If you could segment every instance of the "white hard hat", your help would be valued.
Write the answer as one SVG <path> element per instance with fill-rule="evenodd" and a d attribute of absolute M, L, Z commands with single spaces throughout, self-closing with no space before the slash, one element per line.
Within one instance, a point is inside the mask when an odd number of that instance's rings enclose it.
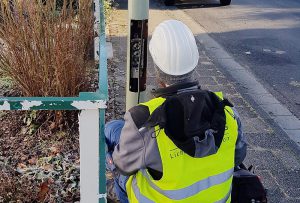
<path fill-rule="evenodd" d="M 161 71 L 169 75 L 177 76 L 186 74 L 192 71 L 196 66 L 198 62 L 199 56 L 197 47 L 194 36 L 190 29 L 186 25 L 179 21 L 175 20 L 168 20 L 159 24 L 155 29 L 153 33 L 152 38 L 150 41 L 149 46 L 150 53 L 155 63 Z"/>

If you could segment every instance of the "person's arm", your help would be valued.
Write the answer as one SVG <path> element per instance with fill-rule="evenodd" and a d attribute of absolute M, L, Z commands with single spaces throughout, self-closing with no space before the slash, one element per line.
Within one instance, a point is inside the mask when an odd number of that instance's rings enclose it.
<path fill-rule="evenodd" d="M 235 156 L 235 166 L 239 166 L 244 160 L 246 156 L 247 150 L 247 142 L 243 133 L 242 125 L 239 116 L 238 112 L 233 108 L 236 120 L 237 120 L 238 128 L 238 135 L 236 143 Z"/>
<path fill-rule="evenodd" d="M 114 163 L 119 170 L 123 175 L 131 175 L 135 173 L 140 169 L 145 167 L 145 159 L 144 161 L 145 153 L 145 143 L 143 138 L 139 131 L 140 126 L 145 122 L 149 115 L 148 107 L 142 106 L 135 106 L 124 115 L 125 124 L 121 132 L 119 143 L 115 148 L 113 154 L 113 159 Z"/>

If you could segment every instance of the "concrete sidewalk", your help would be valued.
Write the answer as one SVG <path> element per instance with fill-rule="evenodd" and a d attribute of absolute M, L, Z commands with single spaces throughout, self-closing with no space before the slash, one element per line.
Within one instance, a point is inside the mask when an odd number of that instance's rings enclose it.
<path fill-rule="evenodd" d="M 245 163 L 249 165 L 253 164 L 255 168 L 255 172 L 261 176 L 264 183 L 268 190 L 269 202 L 279 203 L 293 203 L 300 202 L 300 165 L 299 148 L 273 121 L 243 90 L 243 89 L 224 69 L 224 65 L 208 54 L 211 49 L 207 44 L 200 40 L 197 40 L 200 57 L 199 63 L 196 70 L 197 77 L 203 89 L 208 89 L 212 91 L 222 91 L 228 99 L 233 102 L 240 115 L 244 128 L 245 134 L 249 143 L 248 154 Z M 122 118 L 125 110 L 126 53 L 127 31 L 127 2 L 119 1 L 116 10 L 112 11 L 112 16 L 109 22 L 110 41 L 112 42 L 114 53 L 114 57 L 109 63 L 109 87 L 110 94 L 108 119 L 115 119 Z M 155 1 L 150 3 L 149 34 L 151 34 L 155 26 L 164 20 L 171 19 L 183 20 L 193 31 L 201 29 L 201 26 L 195 23 L 182 12 L 175 9 L 171 9 L 167 10 L 160 2 Z M 148 79 L 147 81 L 149 90 L 155 86 L 155 79 L 153 63 L 149 56 L 148 69 Z M 195 32 L 196 39 L 204 39 L 199 37 L 201 33 Z"/>

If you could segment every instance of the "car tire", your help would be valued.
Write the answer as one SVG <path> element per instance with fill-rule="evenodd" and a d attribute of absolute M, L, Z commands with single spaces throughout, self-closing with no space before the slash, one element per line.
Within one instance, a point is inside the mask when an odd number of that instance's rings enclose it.
<path fill-rule="evenodd" d="M 173 6 L 175 4 L 175 0 L 164 0 L 164 4 L 167 6 Z"/>
<path fill-rule="evenodd" d="M 230 5 L 231 1 L 232 0 L 220 0 L 220 4 L 223 6 L 225 6 Z"/>

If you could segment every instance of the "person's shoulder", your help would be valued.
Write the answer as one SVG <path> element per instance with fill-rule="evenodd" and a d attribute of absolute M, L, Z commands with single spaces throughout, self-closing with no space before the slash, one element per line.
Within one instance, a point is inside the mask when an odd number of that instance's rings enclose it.
<path fill-rule="evenodd" d="M 133 107 L 128 110 L 130 113 L 132 115 L 149 113 L 149 109 L 147 105 L 140 104 L 138 105 L 137 105 Z"/>
<path fill-rule="evenodd" d="M 146 122 L 150 115 L 150 112 L 148 106 L 141 104 L 136 106 L 135 106 L 130 109 L 129 108 L 129 112 L 131 116 L 133 121 L 137 127 L 138 129 Z"/>

